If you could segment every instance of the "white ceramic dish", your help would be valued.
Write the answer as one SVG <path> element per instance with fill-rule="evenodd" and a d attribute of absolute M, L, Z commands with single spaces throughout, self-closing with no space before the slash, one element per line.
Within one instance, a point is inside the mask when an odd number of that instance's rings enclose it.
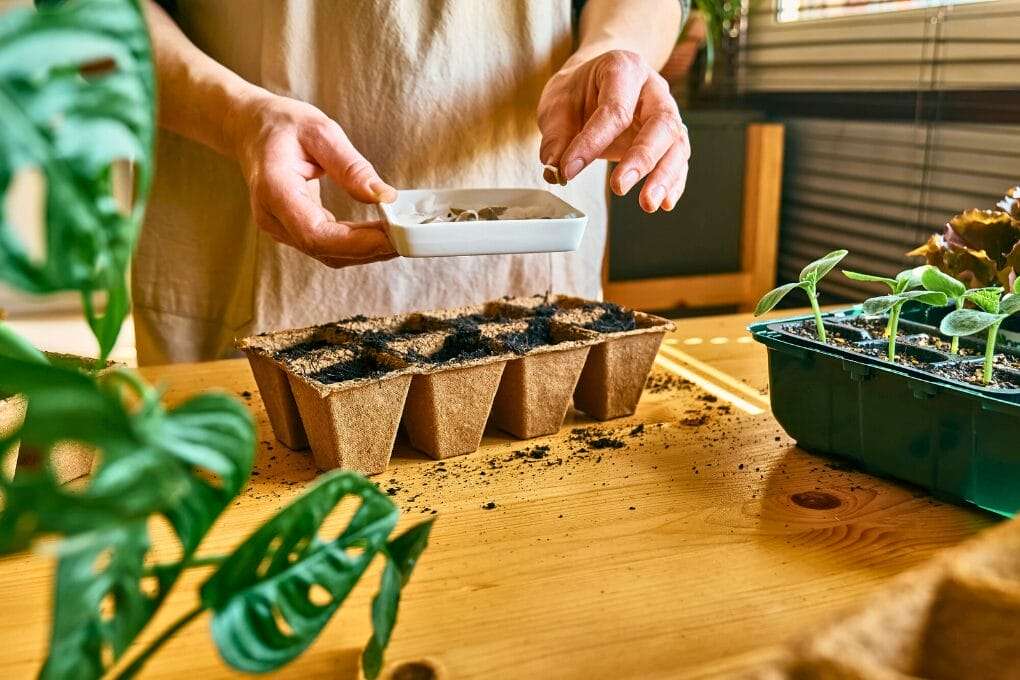
<path fill-rule="evenodd" d="M 468 255 L 552 252 L 574 251 L 579 247 L 588 219 L 587 215 L 552 193 L 541 189 L 466 189 L 400 190 L 396 202 L 378 205 L 382 220 L 386 222 L 387 233 L 397 252 L 404 257 L 434 257 Z M 483 220 L 456 222 L 422 222 L 421 208 L 430 209 L 437 206 L 474 210 L 495 206 L 541 208 L 547 219 Z"/>

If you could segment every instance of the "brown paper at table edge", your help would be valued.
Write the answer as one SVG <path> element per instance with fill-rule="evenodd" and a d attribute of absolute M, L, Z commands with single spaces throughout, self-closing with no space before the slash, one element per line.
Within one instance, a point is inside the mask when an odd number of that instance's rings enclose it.
<path fill-rule="evenodd" d="M 918 568 L 908 570 L 870 596 L 863 605 L 838 615 L 818 632 L 786 645 L 784 660 L 762 667 L 748 668 L 741 678 L 774 678 L 778 680 L 842 679 L 869 680 L 901 680 L 930 677 L 976 680 L 1020 677 L 1020 637 L 1010 624 L 1020 619 L 1020 521 L 1014 519 L 940 554 Z"/>

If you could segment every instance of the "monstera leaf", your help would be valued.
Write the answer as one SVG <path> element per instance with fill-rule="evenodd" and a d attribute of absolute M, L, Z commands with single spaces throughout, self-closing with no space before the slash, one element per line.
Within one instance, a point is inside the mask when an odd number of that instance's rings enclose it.
<path fill-rule="evenodd" d="M 0 181 L 0 196 L 6 194 L 18 173 L 35 169 L 45 178 L 45 252 L 41 259 L 34 258 L 11 224 L 0 220 L 0 280 L 33 294 L 72 290 L 82 292 L 88 318 L 105 357 L 112 347 L 129 307 L 125 276 L 151 180 L 151 150 L 154 132 L 154 85 L 149 45 L 144 20 L 137 4 L 123 0 L 87 0 L 29 10 L 12 10 L 0 16 Z M 116 161 L 131 161 L 135 180 L 133 208 L 125 215 L 114 196 L 113 166 Z M 101 317 L 95 309 L 93 296 L 105 293 L 106 312 Z"/>
<path fill-rule="evenodd" d="M 368 679 L 377 677 L 383 666 L 383 653 L 390 639 L 396 620 L 401 590 L 408 581 L 421 554 L 427 546 L 433 522 L 429 520 L 412 528 L 388 544 L 386 551 L 387 563 L 383 573 L 379 591 L 373 600 L 372 607 L 373 634 L 365 648 L 362 657 L 363 672 Z"/>
<path fill-rule="evenodd" d="M 90 445 L 100 451 L 101 461 L 87 487 L 77 492 L 58 485 L 50 469 L 19 472 L 12 481 L 0 480 L 5 505 L 0 516 L 0 553 L 23 549 L 41 535 L 56 534 L 65 537 L 59 548 L 50 651 L 42 678 L 100 677 L 148 622 L 220 513 L 245 485 L 254 455 L 254 432 L 251 417 L 241 404 L 223 394 L 202 394 L 169 411 L 161 407 L 158 394 L 125 372 L 96 378 L 68 368 L 0 359 L 0 390 L 16 386 L 30 401 L 25 423 L 17 434 L 23 445 L 45 453 L 57 442 L 70 439 Z M 164 517 L 180 543 L 181 561 L 145 566 L 150 545 L 148 519 L 156 514 Z"/>
<path fill-rule="evenodd" d="M 398 511 L 386 495 L 373 484 L 353 473 L 338 471 L 323 477 L 312 489 L 265 524 L 236 549 L 202 587 L 202 604 L 213 610 L 212 633 L 222 657 L 231 666 L 247 672 L 270 672 L 293 660 L 311 644 L 367 568 L 375 555 L 387 547 L 387 538 L 397 522 Z M 360 498 L 361 504 L 347 527 L 335 538 L 323 541 L 318 535 L 323 522 L 336 505 L 349 494 Z"/>

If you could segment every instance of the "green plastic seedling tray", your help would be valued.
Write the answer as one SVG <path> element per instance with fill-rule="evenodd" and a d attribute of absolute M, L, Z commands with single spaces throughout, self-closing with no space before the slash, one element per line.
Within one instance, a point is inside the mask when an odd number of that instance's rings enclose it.
<path fill-rule="evenodd" d="M 991 390 L 940 378 L 929 373 L 784 332 L 782 325 L 812 317 L 796 317 L 754 324 L 748 328 L 756 340 L 768 348 L 771 408 L 777 421 L 802 448 L 817 454 L 843 459 L 872 474 L 902 480 L 928 489 L 935 497 L 974 505 L 1007 517 L 1020 510 L 1020 390 Z M 858 310 L 824 315 L 827 322 L 855 317 Z"/>

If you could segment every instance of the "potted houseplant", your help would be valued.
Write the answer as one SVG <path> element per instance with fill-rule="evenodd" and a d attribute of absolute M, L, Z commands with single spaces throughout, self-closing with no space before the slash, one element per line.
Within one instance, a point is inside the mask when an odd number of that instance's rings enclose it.
<path fill-rule="evenodd" d="M 244 672 L 269 672 L 289 663 L 311 644 L 376 556 L 385 560 L 381 586 L 372 604 L 373 634 L 362 656 L 365 676 L 377 676 L 394 624 L 401 590 L 426 545 L 431 523 L 422 523 L 391 539 L 399 512 L 388 497 L 365 479 L 351 472 L 331 472 L 225 555 L 197 555 L 199 544 L 219 516 L 246 485 L 254 458 L 255 432 L 252 415 L 236 400 L 222 393 L 200 394 L 171 409 L 162 405 L 160 392 L 126 369 L 88 370 L 49 358 L 0 322 L 0 396 L 19 395 L 19 417 L 0 423 L 0 458 L 9 459 L 16 441 L 39 465 L 0 476 L 0 556 L 29 550 L 42 538 L 58 539 L 49 654 L 39 675 L 45 678 L 131 677 L 174 634 L 205 612 L 211 613 L 211 635 L 225 663 Z M 126 273 L 144 208 L 152 170 L 155 88 L 150 49 L 141 8 L 134 0 L 75 0 L 41 3 L 38 11 L 16 9 L 0 15 L 0 198 L 19 172 L 36 169 L 46 181 L 45 256 L 34 259 L 11 224 L 0 220 L 0 280 L 28 293 L 77 291 L 100 348 L 97 366 L 106 359 L 129 309 Z M 140 650 L 128 650 L 184 571 L 213 564 L 216 568 L 200 587 L 196 606 Z M 96 449 L 100 458 L 87 482 L 73 490 L 60 485 L 52 456 L 66 440 Z M 164 517 L 176 535 L 183 553 L 176 562 L 148 564 L 151 517 Z M 357 496 L 362 504 L 347 526 L 331 539 L 316 535 L 328 513 L 345 497 Z M 113 196 L 113 172 L 119 160 L 133 165 L 134 202 L 127 210 Z"/>
<path fill-rule="evenodd" d="M 756 312 L 760 314 L 773 308 L 784 295 L 799 288 L 807 293 L 815 312 L 808 316 L 758 323 L 750 327 L 753 337 L 767 347 L 773 414 L 790 435 L 805 449 L 850 460 L 865 470 L 923 486 L 935 494 L 1010 516 L 1020 509 L 1020 452 L 1015 445 L 1020 423 L 1020 351 L 999 341 L 999 328 L 1020 310 L 1020 295 L 1013 291 L 1016 277 L 999 269 L 1003 286 L 989 285 L 994 279 L 973 277 L 963 280 L 931 264 L 907 270 L 892 278 L 846 271 L 848 278 L 885 284 L 890 292 L 850 309 L 822 314 L 816 304 L 816 284 L 846 253 L 838 250 L 807 266 L 798 281 L 766 293 Z"/>

